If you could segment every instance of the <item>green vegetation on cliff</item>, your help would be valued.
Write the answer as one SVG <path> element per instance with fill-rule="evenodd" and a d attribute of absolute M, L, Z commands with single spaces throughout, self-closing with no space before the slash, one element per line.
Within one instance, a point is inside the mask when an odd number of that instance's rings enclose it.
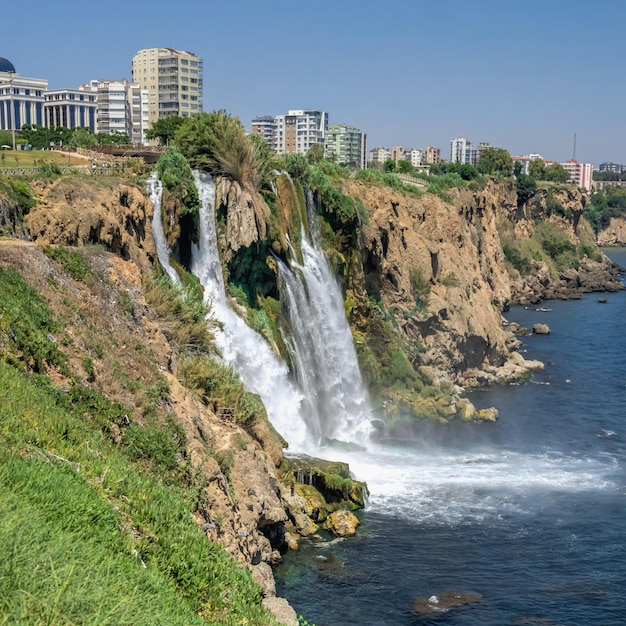
<path fill-rule="evenodd" d="M 89 335 L 93 306 L 72 300 L 77 283 L 68 292 L 63 271 L 80 265 L 69 251 L 53 255 L 63 268 L 49 273 L 50 298 L 59 297 L 59 306 L 82 318 L 71 333 L 65 332 L 70 322 L 56 317 L 46 300 L 13 267 L 0 267 L 0 508 L 0 543 L 4 548 L 0 571 L 0 613 L 3 623 L 62 624 L 190 624 L 237 625 L 276 624 L 261 606 L 261 592 L 248 571 L 236 564 L 222 548 L 210 542 L 190 514 L 202 508 L 204 479 L 187 460 L 184 430 L 161 405 L 168 396 L 167 382 L 161 377 L 146 392 L 147 403 L 138 420 L 132 407 L 111 399 L 87 383 L 76 360 L 62 352 Z M 180 327 L 171 329 L 189 352 L 206 345 L 211 336 Z M 89 369 L 104 381 L 103 360 L 115 344 L 115 337 L 100 336 L 92 357 L 100 364 Z M 193 324 L 204 313 L 191 301 L 176 306 L 163 307 Z M 142 377 L 138 359 L 144 350 L 137 335 L 133 363 Z M 130 376 L 119 364 L 113 374 L 121 382 Z M 123 299 L 110 314 L 125 318 Z M 90 290 L 99 284 L 95 272 L 87 278 Z"/>

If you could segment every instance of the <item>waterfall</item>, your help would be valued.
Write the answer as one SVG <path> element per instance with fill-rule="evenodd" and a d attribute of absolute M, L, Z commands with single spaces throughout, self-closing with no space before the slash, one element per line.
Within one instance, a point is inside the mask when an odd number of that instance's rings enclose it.
<path fill-rule="evenodd" d="M 289 326 L 286 338 L 291 347 L 298 381 L 303 392 L 307 422 L 316 440 L 337 439 L 344 441 L 366 441 L 372 417 L 370 403 L 359 369 L 351 332 L 346 318 L 341 291 L 318 244 L 320 228 L 310 192 L 306 196 L 310 238 L 302 227 L 302 264 L 298 263 L 293 254 L 289 268 L 283 262 L 278 262 L 281 294 L 288 312 Z"/>
<path fill-rule="evenodd" d="M 182 283 L 175 269 L 171 266 L 169 258 L 169 251 L 166 238 L 163 229 L 161 215 L 162 184 L 155 171 L 147 181 L 147 189 L 154 207 L 152 223 L 152 231 L 157 251 L 157 255 L 161 266 L 175 285 L 181 287 Z"/>
<path fill-rule="evenodd" d="M 222 329 L 215 329 L 216 344 L 224 361 L 238 372 L 246 388 L 261 397 L 272 424 L 288 442 L 292 451 L 306 451 L 312 448 L 312 437 L 302 416 L 302 395 L 290 379 L 287 365 L 276 356 L 265 339 L 249 327 L 243 319 L 231 309 L 226 294 L 218 248 L 215 221 L 215 185 L 208 175 L 195 172 L 195 176 L 201 202 L 198 246 L 192 245 L 192 271 L 199 279 L 204 289 L 204 300 L 211 303 L 211 313 L 222 325 Z"/>

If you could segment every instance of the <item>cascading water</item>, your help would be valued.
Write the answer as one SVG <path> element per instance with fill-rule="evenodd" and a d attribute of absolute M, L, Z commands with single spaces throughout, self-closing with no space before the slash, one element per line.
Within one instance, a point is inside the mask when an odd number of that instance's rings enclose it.
<path fill-rule="evenodd" d="M 194 173 L 201 201 L 199 246 L 192 246 L 192 271 L 199 279 L 204 289 L 205 301 L 210 302 L 213 315 L 224 327 L 215 331 L 217 346 L 223 359 L 237 371 L 246 387 L 261 397 L 272 424 L 288 442 L 292 451 L 307 451 L 311 449 L 312 438 L 302 417 L 302 396 L 290 379 L 287 366 L 274 354 L 266 340 L 249 327 L 229 306 L 225 290 L 215 225 L 215 185 L 207 174 Z"/>
<path fill-rule="evenodd" d="M 155 171 L 147 181 L 147 189 L 154 207 L 152 223 L 152 230 L 157 251 L 157 255 L 161 266 L 175 285 L 181 287 L 182 283 L 175 269 L 171 266 L 169 258 L 169 251 L 165 235 L 162 227 L 161 214 L 162 184 Z"/>
<path fill-rule="evenodd" d="M 320 232 L 314 208 L 312 194 L 308 191 L 306 198 L 311 240 L 302 227 L 302 264 L 298 263 L 294 254 L 289 268 L 283 262 L 278 262 L 281 292 L 288 312 L 290 326 L 287 341 L 291 347 L 298 382 L 303 391 L 307 423 L 316 440 L 333 439 L 366 442 L 372 418 L 368 396 L 360 372 L 350 329 L 345 314 L 340 288 L 316 242 Z"/>

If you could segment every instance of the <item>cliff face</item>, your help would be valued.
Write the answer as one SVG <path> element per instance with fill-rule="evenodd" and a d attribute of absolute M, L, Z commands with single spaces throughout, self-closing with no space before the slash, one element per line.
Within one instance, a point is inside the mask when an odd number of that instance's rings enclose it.
<path fill-rule="evenodd" d="M 597 240 L 598 245 L 606 247 L 619 246 L 626 246 L 626 218 L 620 217 L 610 219 L 609 225 L 598 233 Z"/>
<path fill-rule="evenodd" d="M 386 189 L 352 183 L 348 188 L 350 195 L 360 198 L 368 210 L 369 220 L 362 230 L 362 277 L 356 277 L 369 297 L 382 301 L 393 316 L 398 330 L 408 342 L 422 344 L 419 364 L 433 367 L 442 376 L 451 376 L 456 382 L 471 386 L 479 381 L 503 380 L 522 375 L 529 370 L 520 357 L 511 358 L 516 342 L 504 327 L 501 312 L 511 300 L 511 289 L 497 226 L 498 218 L 516 213 L 513 198 L 493 184 L 482 191 L 459 190 L 448 204 L 432 194 L 416 197 Z M 428 283 L 421 290 L 429 295 L 416 304 L 415 275 Z"/>

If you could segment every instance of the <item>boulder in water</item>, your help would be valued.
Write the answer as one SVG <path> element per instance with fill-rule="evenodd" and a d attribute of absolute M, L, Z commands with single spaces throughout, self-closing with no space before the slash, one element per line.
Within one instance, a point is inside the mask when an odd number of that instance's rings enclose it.
<path fill-rule="evenodd" d="M 325 525 L 326 528 L 331 531 L 334 535 L 342 537 L 347 536 L 351 536 L 356 533 L 356 529 L 360 522 L 357 516 L 350 511 L 344 510 L 338 510 L 331 513 Z"/>
<path fill-rule="evenodd" d="M 481 594 L 473 592 L 453 591 L 445 591 L 438 594 L 427 597 L 418 597 L 414 604 L 414 610 L 422 615 L 428 615 L 438 613 L 448 612 L 450 609 L 464 605 L 481 601 L 483 597 Z"/>
<path fill-rule="evenodd" d="M 546 335 L 550 334 L 550 329 L 548 325 L 540 323 L 537 323 L 533 325 L 533 333 L 536 334 L 541 334 Z"/>

